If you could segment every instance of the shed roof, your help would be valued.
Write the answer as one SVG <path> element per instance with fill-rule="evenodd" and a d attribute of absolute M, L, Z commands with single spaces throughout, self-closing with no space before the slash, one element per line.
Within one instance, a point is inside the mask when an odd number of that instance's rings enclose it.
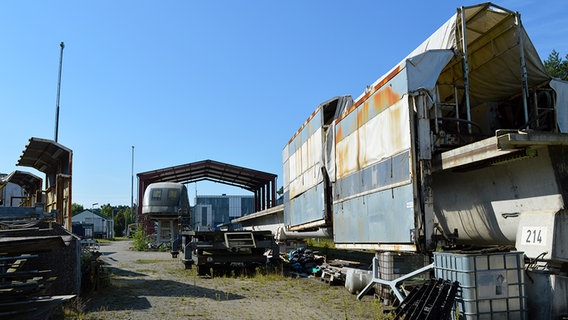
<path fill-rule="evenodd" d="M 4 185 L 8 183 L 13 183 L 18 185 L 29 193 L 37 192 L 37 190 L 41 190 L 42 180 L 41 178 L 31 173 L 24 171 L 17 170 L 4 177 L 0 178 L 0 189 Z"/>
<path fill-rule="evenodd" d="M 211 160 L 204 160 L 196 162 L 165 168 L 139 173 L 137 175 L 141 181 L 145 181 L 146 185 L 150 183 L 166 181 L 185 183 L 196 182 L 206 180 L 243 188 L 250 191 L 254 191 L 276 179 L 277 175 L 269 173 Z"/>
<path fill-rule="evenodd" d="M 97 216 L 102 219 L 105 220 L 110 220 L 113 218 L 109 217 L 108 217 L 100 213 L 93 211 L 89 210 L 85 210 L 73 216 L 73 219 L 79 218 L 83 218 L 83 216 Z"/>
<path fill-rule="evenodd" d="M 70 163 L 72 151 L 55 141 L 33 137 L 30 139 L 17 164 L 19 166 L 31 167 L 47 174 L 58 174 L 56 173 L 70 174 Z"/>
<path fill-rule="evenodd" d="M 148 185 L 152 183 L 161 182 L 191 183 L 206 180 L 242 188 L 254 193 L 255 211 L 262 210 L 276 205 L 276 183 L 277 175 L 252 169 L 210 160 L 203 160 L 196 162 L 144 172 L 137 174 L 139 180 L 138 191 L 138 199 L 143 199 L 143 195 Z M 141 214 L 141 206 L 139 206 L 138 213 Z"/>

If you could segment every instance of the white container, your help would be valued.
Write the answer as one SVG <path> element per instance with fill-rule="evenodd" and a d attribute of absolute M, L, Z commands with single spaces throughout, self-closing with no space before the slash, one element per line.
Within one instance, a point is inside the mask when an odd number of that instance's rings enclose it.
<path fill-rule="evenodd" d="M 527 319 L 527 305 L 524 278 L 524 256 L 523 252 L 477 253 L 471 254 L 444 252 L 434 252 L 434 261 L 435 277 L 459 282 L 460 287 L 456 295 L 456 302 L 453 309 L 454 319 L 456 311 L 460 313 L 461 319 Z"/>
<path fill-rule="evenodd" d="M 355 269 L 351 268 L 347 268 L 345 282 L 345 286 L 350 293 L 354 294 L 359 292 L 371 281 L 372 277 L 372 271 L 368 270 Z"/>

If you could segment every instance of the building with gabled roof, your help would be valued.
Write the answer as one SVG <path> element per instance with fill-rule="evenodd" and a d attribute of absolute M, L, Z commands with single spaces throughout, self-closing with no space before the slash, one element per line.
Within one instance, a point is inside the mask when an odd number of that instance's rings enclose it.
<path fill-rule="evenodd" d="M 93 236 L 96 238 L 113 238 L 112 229 L 113 223 L 112 219 L 103 215 L 99 213 L 94 210 L 85 210 L 73 216 L 72 219 L 73 224 L 77 223 L 88 224 L 93 224 Z"/>

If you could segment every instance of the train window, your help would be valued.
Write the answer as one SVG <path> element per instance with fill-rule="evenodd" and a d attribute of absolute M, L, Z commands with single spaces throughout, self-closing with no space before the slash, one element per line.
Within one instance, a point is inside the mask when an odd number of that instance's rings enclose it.
<path fill-rule="evenodd" d="M 152 189 L 151 198 L 152 200 L 157 201 L 161 200 L 162 189 L 154 189 L 153 191 Z"/>
<path fill-rule="evenodd" d="M 175 200 L 174 201 L 178 199 L 178 190 L 176 189 L 169 189 L 168 192 L 167 199 L 171 201 L 171 200 Z"/>

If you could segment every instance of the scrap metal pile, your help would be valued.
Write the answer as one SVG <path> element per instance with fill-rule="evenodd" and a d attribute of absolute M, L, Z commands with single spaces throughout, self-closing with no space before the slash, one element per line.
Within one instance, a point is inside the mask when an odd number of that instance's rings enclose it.
<path fill-rule="evenodd" d="M 352 294 L 360 290 L 368 281 L 367 273 L 370 273 L 368 266 L 359 262 L 345 260 L 339 259 L 327 260 L 326 256 L 307 248 L 300 247 L 289 252 L 288 256 L 284 259 L 287 263 L 292 274 L 302 277 L 311 277 L 318 278 L 322 281 L 330 285 L 344 285 Z"/>

